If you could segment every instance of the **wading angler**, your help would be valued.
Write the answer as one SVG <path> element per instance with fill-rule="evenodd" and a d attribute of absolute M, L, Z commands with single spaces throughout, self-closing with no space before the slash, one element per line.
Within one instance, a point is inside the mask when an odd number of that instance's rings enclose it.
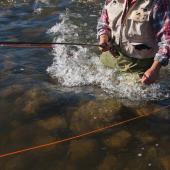
<path fill-rule="evenodd" d="M 99 42 L 101 46 L 101 51 L 103 52 L 100 58 L 103 64 L 109 67 L 118 67 L 119 70 L 129 72 L 137 72 L 141 77 L 140 81 L 145 84 L 150 84 L 155 82 L 158 78 L 160 70 L 162 66 L 167 66 L 170 56 L 170 4 L 169 0 L 106 0 L 102 13 L 97 26 Z M 113 44 L 119 47 L 115 51 Z"/>

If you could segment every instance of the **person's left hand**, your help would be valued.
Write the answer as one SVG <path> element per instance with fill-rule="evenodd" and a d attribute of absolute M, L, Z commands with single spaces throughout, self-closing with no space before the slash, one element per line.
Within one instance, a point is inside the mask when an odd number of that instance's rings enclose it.
<path fill-rule="evenodd" d="M 147 84 L 148 85 L 153 83 L 157 80 L 159 76 L 159 72 L 161 67 L 160 62 L 159 64 L 156 60 L 151 67 L 152 68 L 150 68 L 145 72 L 140 81 L 141 81 L 142 84 Z"/>

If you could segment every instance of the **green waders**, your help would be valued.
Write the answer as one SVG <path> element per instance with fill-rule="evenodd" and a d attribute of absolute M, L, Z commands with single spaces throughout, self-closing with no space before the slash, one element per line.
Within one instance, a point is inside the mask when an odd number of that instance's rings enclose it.
<path fill-rule="evenodd" d="M 140 75 L 144 74 L 144 72 L 148 69 L 149 69 L 153 62 L 153 58 L 145 59 L 138 59 L 125 56 L 124 55 L 120 53 L 116 56 L 114 57 L 108 50 L 107 52 L 103 52 L 100 57 L 100 59 L 103 64 L 104 65 L 111 68 L 116 68 L 121 72 L 138 73 Z"/>

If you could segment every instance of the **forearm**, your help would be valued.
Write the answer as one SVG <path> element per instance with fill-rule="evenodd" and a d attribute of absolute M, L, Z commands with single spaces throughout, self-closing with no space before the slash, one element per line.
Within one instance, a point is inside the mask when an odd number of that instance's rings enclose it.
<path fill-rule="evenodd" d="M 99 38 L 100 42 L 108 42 L 109 41 L 109 37 L 108 34 L 103 34 L 99 36 Z"/>
<path fill-rule="evenodd" d="M 107 20 L 109 20 L 106 8 L 105 9 L 105 5 L 104 7 L 101 14 L 100 18 L 98 22 L 97 29 L 97 35 L 98 39 L 101 35 L 107 35 L 109 38 L 111 35 L 111 30 L 109 26 L 109 21 Z"/>
<path fill-rule="evenodd" d="M 161 63 L 162 66 L 164 66 L 168 65 L 169 60 L 170 56 L 170 4 L 169 0 L 157 0 L 155 4 L 155 6 L 153 12 L 153 26 L 156 34 L 156 38 L 158 43 L 158 47 L 159 47 L 158 51 L 155 56 L 154 60 L 160 63 Z"/>
<path fill-rule="evenodd" d="M 168 44 L 166 45 L 168 46 L 159 46 L 159 50 L 155 56 L 154 61 L 160 62 L 159 63 L 163 66 L 167 66 L 169 62 L 170 54 L 170 48 Z"/>
<path fill-rule="evenodd" d="M 155 60 L 152 65 L 150 69 L 154 70 L 158 70 L 159 71 L 161 67 L 162 66 L 160 62 Z"/>
<path fill-rule="evenodd" d="M 103 23 L 102 24 L 100 20 L 98 23 L 97 30 L 97 36 L 98 38 L 103 35 L 108 35 L 106 36 L 111 37 L 111 31 L 108 25 L 107 25 Z"/>

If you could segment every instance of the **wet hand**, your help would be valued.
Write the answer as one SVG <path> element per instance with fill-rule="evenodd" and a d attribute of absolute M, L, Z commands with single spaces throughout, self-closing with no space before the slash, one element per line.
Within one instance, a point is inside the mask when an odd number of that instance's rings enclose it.
<path fill-rule="evenodd" d="M 159 76 L 159 72 L 161 67 L 160 63 L 156 61 L 154 61 L 153 65 L 150 67 L 152 68 L 150 68 L 145 72 L 140 81 L 141 81 L 142 84 L 147 84 L 148 85 L 153 83 L 157 80 Z"/>
<path fill-rule="evenodd" d="M 107 35 L 101 35 L 100 38 L 99 45 L 100 45 L 99 49 L 102 53 L 103 52 L 110 50 L 111 46 L 110 48 L 110 44 L 108 40 L 109 39 Z"/>
<path fill-rule="evenodd" d="M 159 73 L 155 70 L 149 69 L 144 73 L 144 74 L 141 80 L 140 80 L 142 84 L 147 84 L 148 85 L 154 83 L 158 78 Z"/>

